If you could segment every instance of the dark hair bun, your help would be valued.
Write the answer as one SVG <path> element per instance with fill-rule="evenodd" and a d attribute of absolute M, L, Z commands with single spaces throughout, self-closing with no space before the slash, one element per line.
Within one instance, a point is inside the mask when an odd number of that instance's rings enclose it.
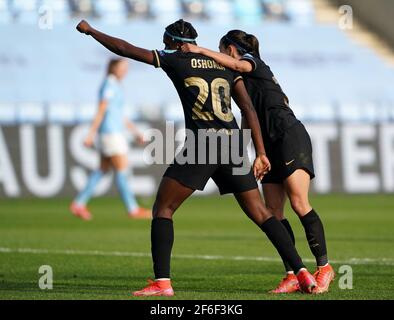
<path fill-rule="evenodd" d="M 257 38 L 253 35 L 245 32 L 241 30 L 231 30 L 224 36 L 223 36 L 220 42 L 223 45 L 227 48 L 231 44 L 236 46 L 240 54 L 249 53 L 259 58 L 260 58 L 259 49 L 259 43 Z"/>
<path fill-rule="evenodd" d="M 252 52 L 259 48 L 259 44 L 258 40 L 254 35 L 250 34 L 246 34 L 244 38 L 244 42 L 248 45 L 247 46 L 248 51 Z"/>
<path fill-rule="evenodd" d="M 182 19 L 181 19 L 168 26 L 167 26 L 165 30 L 170 34 L 174 36 L 191 39 L 195 39 L 198 37 L 198 33 L 192 25 L 192 24 Z"/>

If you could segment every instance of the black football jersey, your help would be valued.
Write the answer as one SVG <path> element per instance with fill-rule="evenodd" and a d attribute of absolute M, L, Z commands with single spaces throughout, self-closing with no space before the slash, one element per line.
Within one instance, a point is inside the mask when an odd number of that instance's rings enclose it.
<path fill-rule="evenodd" d="M 250 54 L 245 54 L 242 58 L 242 60 L 246 60 L 251 62 L 253 68 L 251 72 L 245 73 L 242 74 L 246 87 L 258 115 L 263 134 L 264 142 L 268 144 L 274 141 L 278 138 L 290 127 L 299 121 L 295 116 L 289 105 L 289 101 L 269 67 L 260 59 L 255 57 Z"/>
<path fill-rule="evenodd" d="M 189 53 L 173 50 L 154 50 L 154 66 L 163 69 L 172 81 L 179 95 L 183 108 L 186 128 L 195 132 L 199 129 L 214 129 L 218 130 L 223 129 L 239 129 L 231 109 L 231 96 L 234 84 L 242 78 L 239 74 L 218 64 L 214 60 L 199 54 Z"/>

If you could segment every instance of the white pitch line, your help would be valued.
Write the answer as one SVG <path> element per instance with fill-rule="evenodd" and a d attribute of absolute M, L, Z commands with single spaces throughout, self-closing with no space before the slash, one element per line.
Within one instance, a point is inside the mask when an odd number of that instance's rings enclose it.
<path fill-rule="evenodd" d="M 88 250 L 58 249 L 44 249 L 22 248 L 12 248 L 0 247 L 0 253 L 10 253 L 33 254 L 50 254 L 71 255 L 94 256 L 107 256 L 130 257 L 151 257 L 150 253 L 110 251 Z M 172 255 L 172 258 L 179 259 L 188 259 L 211 260 L 247 261 L 279 262 L 281 262 L 281 258 L 269 257 L 235 256 L 207 255 L 175 254 L 177 255 Z M 347 260 L 330 260 L 331 263 L 336 264 L 363 265 L 385 265 L 394 266 L 394 259 L 382 258 L 377 259 L 375 258 L 351 258 Z M 312 259 L 303 259 L 304 262 L 316 262 Z"/>

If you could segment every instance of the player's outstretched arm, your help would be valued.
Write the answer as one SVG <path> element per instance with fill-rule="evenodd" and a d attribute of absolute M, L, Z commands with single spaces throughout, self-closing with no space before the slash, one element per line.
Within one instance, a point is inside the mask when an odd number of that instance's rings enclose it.
<path fill-rule="evenodd" d="M 233 90 L 233 98 L 236 103 L 242 112 L 244 121 L 246 121 L 247 127 L 251 129 L 252 138 L 256 151 L 256 159 L 253 166 L 254 168 L 254 173 L 257 179 L 259 180 L 271 169 L 271 165 L 266 155 L 264 144 L 262 137 L 261 129 L 255 109 L 242 80 L 238 80 L 235 84 Z"/>
<path fill-rule="evenodd" d="M 227 68 L 243 73 L 251 72 L 253 69 L 251 63 L 245 60 L 239 60 L 232 57 L 228 55 L 195 45 L 190 43 L 186 43 L 182 45 L 181 49 L 183 52 L 187 52 L 198 53 L 204 55 L 213 59 L 218 63 Z"/>
<path fill-rule="evenodd" d="M 91 27 L 84 19 L 77 25 L 76 29 L 80 32 L 91 36 L 109 50 L 114 53 L 118 55 L 149 64 L 153 65 L 154 57 L 152 51 L 145 49 L 137 47 L 121 39 L 116 38 L 103 33 Z"/>

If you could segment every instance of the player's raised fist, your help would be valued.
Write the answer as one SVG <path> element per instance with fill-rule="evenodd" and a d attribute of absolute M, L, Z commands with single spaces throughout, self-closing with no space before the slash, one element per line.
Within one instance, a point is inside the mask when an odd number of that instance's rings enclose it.
<path fill-rule="evenodd" d="M 80 21 L 76 28 L 78 31 L 87 35 L 89 35 L 91 30 L 91 25 L 90 27 L 89 23 L 84 20 Z"/>

